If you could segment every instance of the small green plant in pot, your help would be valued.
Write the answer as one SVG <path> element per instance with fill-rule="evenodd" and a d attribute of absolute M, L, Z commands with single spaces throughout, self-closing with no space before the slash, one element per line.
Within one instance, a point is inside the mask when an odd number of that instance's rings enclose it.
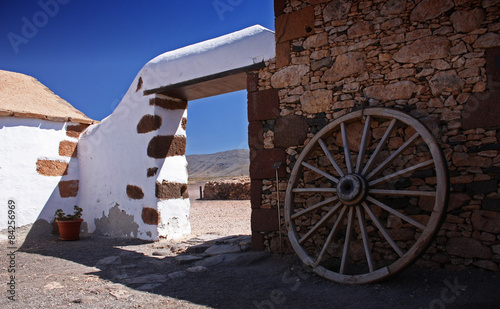
<path fill-rule="evenodd" d="M 74 207 L 74 215 L 69 214 L 65 214 L 62 209 L 57 209 L 55 213 L 55 220 L 57 223 L 59 230 L 60 240 L 76 240 L 80 239 L 80 229 L 83 219 L 81 219 L 82 212 L 82 208 L 81 208 L 76 205 Z"/>

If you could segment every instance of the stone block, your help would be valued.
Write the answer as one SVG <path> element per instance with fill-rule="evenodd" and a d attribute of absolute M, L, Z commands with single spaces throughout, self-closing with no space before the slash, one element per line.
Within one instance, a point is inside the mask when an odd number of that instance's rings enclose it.
<path fill-rule="evenodd" d="M 374 28 L 372 22 L 366 21 L 362 21 L 352 25 L 347 31 L 347 36 L 348 34 L 349 39 L 352 39 L 363 36 L 373 33 Z"/>
<path fill-rule="evenodd" d="M 289 65 L 291 60 L 290 43 L 291 42 L 282 42 L 284 43 L 280 43 L 276 44 L 276 68 L 279 69 L 285 67 Z"/>
<path fill-rule="evenodd" d="M 458 209 L 462 208 L 464 205 L 468 204 L 471 199 L 472 198 L 467 195 L 462 193 L 451 193 L 450 196 L 448 206 L 448 212 Z"/>
<path fill-rule="evenodd" d="M 164 180 L 161 183 L 156 181 L 156 197 L 161 200 L 172 199 L 185 198 L 189 198 L 188 188 L 187 184 L 168 182 Z"/>
<path fill-rule="evenodd" d="M 450 255 L 455 255 L 460 257 L 469 258 L 473 258 L 490 259 L 492 256 L 491 250 L 487 247 L 483 245 L 478 241 L 471 238 L 461 237 L 456 237 L 449 240 L 446 247 L 447 251 Z"/>
<path fill-rule="evenodd" d="M 248 118 L 249 122 L 259 120 L 264 120 L 275 119 L 279 117 L 280 110 L 279 109 L 279 98 L 277 89 L 271 89 L 267 90 L 253 92 L 248 92 Z"/>
<path fill-rule="evenodd" d="M 454 165 L 458 167 L 467 166 L 479 167 L 484 168 L 488 168 L 492 166 L 492 160 L 491 158 L 483 157 L 475 155 L 469 155 L 466 153 L 455 152 L 452 156 L 452 161 Z"/>
<path fill-rule="evenodd" d="M 78 195 L 79 187 L 79 181 L 77 180 L 71 180 L 69 181 L 63 181 L 59 182 L 58 186 L 60 195 L 62 198 L 75 197 Z"/>
<path fill-rule="evenodd" d="M 364 89 L 364 93 L 366 97 L 374 99 L 383 101 L 400 100 L 407 100 L 411 98 L 415 92 L 417 92 L 418 88 L 413 82 L 409 81 L 402 81 L 386 85 L 377 85 L 368 87 Z"/>
<path fill-rule="evenodd" d="M 152 225 L 158 225 L 160 221 L 160 216 L 156 209 L 151 208 L 147 207 L 143 207 L 141 215 L 142 219 L 145 224 Z"/>
<path fill-rule="evenodd" d="M 147 173 L 147 177 L 152 177 L 156 175 L 158 171 L 158 167 L 151 167 L 153 168 L 148 168 Z"/>
<path fill-rule="evenodd" d="M 439 59 L 447 57 L 450 53 L 451 43 L 446 37 L 438 36 L 436 37 L 430 36 L 417 40 L 409 45 L 402 47 L 399 51 L 394 54 L 393 59 L 401 63 L 419 63 L 431 59 Z"/>
<path fill-rule="evenodd" d="M 460 91 L 466 83 L 457 75 L 456 71 L 445 71 L 447 72 L 442 71 L 437 73 L 433 76 L 429 82 L 433 96 L 437 96 L 444 92 L 451 92 Z"/>
<path fill-rule="evenodd" d="M 301 65 L 294 65 L 283 68 L 279 70 L 279 71 L 272 75 L 271 80 L 271 86 L 274 88 L 278 88 L 293 87 L 297 86 L 301 84 L 302 79 L 309 70 L 309 66 L 303 64 Z"/>
<path fill-rule="evenodd" d="M 328 111 L 332 108 L 333 104 L 333 91 L 324 89 L 319 89 L 312 91 L 305 91 L 303 95 L 299 98 L 302 106 L 303 111 L 310 114 L 314 114 Z"/>
<path fill-rule="evenodd" d="M 303 44 L 303 48 L 306 49 L 310 49 L 314 50 L 316 48 L 327 45 L 328 43 L 328 34 L 327 32 L 323 32 L 321 33 L 309 36 L 304 42 Z"/>
<path fill-rule="evenodd" d="M 173 156 L 184 155 L 186 147 L 186 136 L 156 136 L 151 139 L 148 146 L 147 151 L 148 156 L 154 158 L 159 159 L 168 157 Z"/>
<path fill-rule="evenodd" d="M 262 251 L 265 249 L 264 242 L 264 236 L 262 233 L 253 231 L 252 233 L 251 244 L 251 250 L 254 251 Z"/>
<path fill-rule="evenodd" d="M 384 16 L 393 15 L 397 15 L 403 12 L 406 8 L 406 1 L 394 0 L 388 0 L 383 6 L 380 12 L 381 15 Z"/>
<path fill-rule="evenodd" d="M 68 125 L 66 129 L 66 135 L 72 137 L 78 138 L 81 134 L 89 125 L 90 124 L 79 124 L 77 125 Z"/>
<path fill-rule="evenodd" d="M 323 11 L 323 17 L 325 22 L 342 20 L 346 18 L 347 18 L 348 15 L 350 11 L 352 5 L 351 1 L 343 0 L 334 0 L 327 4 L 324 10 Z"/>
<path fill-rule="evenodd" d="M 250 194 L 251 204 L 251 208 L 254 209 L 258 209 L 261 207 L 262 201 L 262 180 L 253 180 L 252 178 L 251 183 Z"/>
<path fill-rule="evenodd" d="M 455 4 L 454 4 L 453 0 L 423 0 L 415 7 L 411 13 L 410 18 L 411 22 L 422 22 L 431 19 L 433 19 L 453 8 Z"/>
<path fill-rule="evenodd" d="M 163 97 L 156 97 L 151 99 L 150 98 L 149 104 L 153 106 L 158 106 L 168 110 L 177 110 L 181 109 L 182 110 L 187 109 L 188 105 L 188 102 L 184 100 L 175 98 Z"/>
<path fill-rule="evenodd" d="M 491 48 L 500 46 L 500 34 L 491 32 L 488 32 L 480 37 L 474 42 L 473 47 L 476 48 Z"/>
<path fill-rule="evenodd" d="M 286 148 L 291 146 L 295 146 L 302 145 L 305 140 L 307 136 L 308 127 L 307 122 L 307 118 L 303 116 L 295 115 L 288 116 L 277 119 L 275 126 L 274 133 L 274 146 L 281 148 Z"/>
<path fill-rule="evenodd" d="M 277 231 L 279 229 L 278 220 L 277 209 L 252 209 L 251 220 L 251 227 L 252 231 L 265 232 Z"/>
<path fill-rule="evenodd" d="M 77 144 L 76 142 L 66 141 L 61 141 L 59 145 L 59 155 L 61 156 L 77 158 Z"/>
<path fill-rule="evenodd" d="M 139 122 L 137 126 L 137 133 L 142 134 L 151 132 L 157 130 L 161 127 L 162 123 L 162 119 L 160 116 L 156 115 L 144 115 Z"/>
<path fill-rule="evenodd" d="M 144 194 L 142 189 L 140 187 L 133 185 L 127 185 L 126 190 L 127 196 L 131 199 L 139 200 L 144 198 Z"/>
<path fill-rule="evenodd" d="M 474 210 L 471 219 L 474 228 L 478 230 L 494 234 L 500 233 L 500 212 L 495 211 L 481 210 Z"/>
<path fill-rule="evenodd" d="M 263 125 L 261 121 L 251 121 L 250 123 L 249 121 L 248 132 L 248 138 L 249 148 L 251 149 L 260 150 L 264 149 L 264 136 Z"/>
<path fill-rule="evenodd" d="M 68 163 L 62 161 L 52 160 L 46 160 L 38 159 L 36 165 L 36 169 L 39 174 L 46 176 L 60 176 L 67 175 Z"/>
<path fill-rule="evenodd" d="M 274 11 L 275 17 L 276 17 L 280 16 L 284 14 L 284 10 L 286 6 L 286 1 L 284 0 L 274 0 Z"/>
<path fill-rule="evenodd" d="M 278 170 L 279 177 L 286 177 L 286 154 L 284 149 L 280 148 L 272 148 L 274 149 L 258 150 L 250 150 L 250 176 L 252 180 L 261 179 L 266 179 L 270 178 L 274 179 L 276 176 L 276 171 L 272 169 L 273 165 L 277 162 L 282 162 L 281 166 Z"/>
<path fill-rule="evenodd" d="M 306 36 L 312 33 L 314 28 L 314 8 L 311 6 L 305 8 L 298 11 L 294 11 L 290 13 L 280 15 L 276 17 L 275 22 L 275 33 L 277 43 L 281 43 Z"/>
<path fill-rule="evenodd" d="M 333 62 L 332 57 L 326 57 L 319 60 L 313 61 L 311 64 L 311 69 L 312 71 L 316 71 L 324 67 L 330 68 L 332 66 Z"/>
<path fill-rule="evenodd" d="M 365 70 L 365 61 L 366 55 L 361 52 L 349 52 L 351 53 L 342 54 L 337 57 L 331 68 L 326 71 L 325 72 L 321 80 L 328 82 L 335 82 L 339 81 L 344 78 L 361 72 Z"/>
<path fill-rule="evenodd" d="M 259 77 L 257 73 L 248 73 L 247 76 L 247 91 L 249 92 L 253 92 L 258 91 L 258 87 Z"/>

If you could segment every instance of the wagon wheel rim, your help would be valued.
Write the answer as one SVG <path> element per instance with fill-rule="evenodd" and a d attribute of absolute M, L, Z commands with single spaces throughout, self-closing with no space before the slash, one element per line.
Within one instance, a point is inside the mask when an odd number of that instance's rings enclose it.
<path fill-rule="evenodd" d="M 432 242 L 439 229 L 447 207 L 449 189 L 447 163 L 435 138 L 426 126 L 408 114 L 396 110 L 384 108 L 371 108 L 352 112 L 333 121 L 318 132 L 306 145 L 295 162 L 286 190 L 284 215 L 290 243 L 300 259 L 320 276 L 341 283 L 368 283 L 386 280 L 415 262 Z M 411 185 L 410 190 L 392 189 L 383 189 L 389 183 L 398 181 L 423 170 L 428 171 L 433 169 L 435 173 L 435 186 L 419 186 L 425 191 L 416 190 Z M 384 198 L 404 197 L 410 200 L 427 201 L 427 213 L 419 217 L 407 214 L 384 203 Z M 408 245 L 394 240 L 385 224 L 374 212 L 376 210 L 388 217 L 393 216 L 407 229 L 414 230 L 415 240 L 407 240 Z M 364 270 L 351 273 L 349 269 L 350 255 L 354 234 L 358 234 L 355 240 L 364 253 Z M 357 151 L 350 150 L 348 126 L 354 122 L 364 122 L 360 140 Z M 373 255 L 375 245 L 381 245 L 375 241 L 381 241 L 385 249 L 390 248 L 397 256 L 395 260 L 387 263 L 374 260 Z M 402 127 L 414 133 L 404 139 L 401 146 L 388 152 L 389 143 L 396 129 L 400 131 Z M 392 171 L 396 160 L 401 160 L 412 150 L 417 153 L 417 161 Z M 307 162 L 315 151 L 322 154 L 324 161 L 328 162 L 326 167 L 319 167 Z M 302 195 L 322 198 L 310 206 L 296 205 L 296 198 L 300 199 Z M 342 144 L 337 153 L 332 153 L 327 140 L 331 138 L 334 133 Z M 304 171 L 314 175 L 322 182 L 320 186 L 304 183 Z M 315 223 L 308 226 L 295 222 L 320 211 Z M 326 266 L 322 264 L 332 250 L 334 255 L 338 254 L 336 266 Z M 378 129 L 384 131 L 383 136 L 376 139 L 372 136 L 374 130 L 373 123 L 382 123 L 388 125 Z M 418 157 L 419 147 L 424 149 L 422 158 Z M 333 251 L 332 244 L 338 245 L 339 249 Z M 319 244 L 310 248 L 313 240 Z M 380 175 L 390 168 L 390 172 Z M 400 248 L 401 243 L 407 247 Z"/>

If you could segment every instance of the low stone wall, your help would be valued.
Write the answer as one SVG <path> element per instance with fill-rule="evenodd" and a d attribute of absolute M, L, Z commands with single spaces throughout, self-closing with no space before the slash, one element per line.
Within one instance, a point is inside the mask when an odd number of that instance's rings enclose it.
<path fill-rule="evenodd" d="M 250 199 L 250 178 L 240 178 L 236 179 L 215 181 L 210 181 L 205 184 L 204 189 L 204 199 L 211 200 L 245 200 Z"/>

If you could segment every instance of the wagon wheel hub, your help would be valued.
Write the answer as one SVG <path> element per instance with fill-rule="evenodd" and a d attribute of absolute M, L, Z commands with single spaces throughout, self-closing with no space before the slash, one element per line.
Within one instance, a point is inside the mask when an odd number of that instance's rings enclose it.
<path fill-rule="evenodd" d="M 340 179 L 337 185 L 337 194 L 339 198 L 345 205 L 352 206 L 358 205 L 360 203 L 366 198 L 367 192 L 367 187 L 366 182 L 363 177 L 357 174 L 350 174 L 345 176 Z"/>

